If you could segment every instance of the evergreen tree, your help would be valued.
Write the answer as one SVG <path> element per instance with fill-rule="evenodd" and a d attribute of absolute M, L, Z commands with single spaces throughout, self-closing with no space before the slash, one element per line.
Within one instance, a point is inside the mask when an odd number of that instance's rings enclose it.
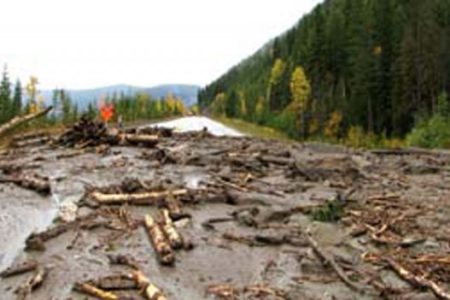
<path fill-rule="evenodd" d="M 2 75 L 2 77 L 0 85 L 0 123 L 2 123 L 8 121 L 12 116 L 11 93 L 11 86 L 9 78 L 8 71 L 6 65 L 5 66 Z"/>
<path fill-rule="evenodd" d="M 22 108 L 22 88 L 21 84 L 19 80 L 17 80 L 15 85 L 14 90 L 12 105 L 13 116 L 16 116 L 21 114 Z"/>

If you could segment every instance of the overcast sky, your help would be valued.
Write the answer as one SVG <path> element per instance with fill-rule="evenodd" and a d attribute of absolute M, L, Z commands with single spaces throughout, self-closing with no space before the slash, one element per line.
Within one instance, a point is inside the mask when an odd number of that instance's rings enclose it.
<path fill-rule="evenodd" d="M 162 0 L 158 1 L 144 0 L 109 1 L 91 0 L 12 0 L 2 4 L 2 13 L 0 19 L 0 65 L 7 63 L 11 77 L 26 81 L 30 75 L 38 76 L 41 89 L 58 88 L 88 88 L 122 83 L 140 86 L 150 86 L 167 83 L 181 83 L 205 85 L 218 77 L 240 61 L 253 53 L 269 40 L 288 29 L 298 21 L 302 15 L 310 11 L 321 0 L 229 0 L 225 1 L 203 0 Z"/>

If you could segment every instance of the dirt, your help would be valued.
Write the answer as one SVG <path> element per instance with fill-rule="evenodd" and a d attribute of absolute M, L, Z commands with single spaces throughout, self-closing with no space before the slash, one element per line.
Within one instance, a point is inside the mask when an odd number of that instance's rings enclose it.
<path fill-rule="evenodd" d="M 427 277 L 445 290 L 450 291 L 449 244 L 450 180 L 449 155 L 432 153 L 391 155 L 318 144 L 305 145 L 242 137 L 214 137 L 201 132 L 177 134 L 160 140 L 156 148 L 115 146 L 99 152 L 94 148 L 80 151 L 55 145 L 41 145 L 12 148 L 0 156 L 0 165 L 14 165 L 27 172 L 49 177 L 52 195 L 46 196 L 10 183 L 0 183 L 0 271 L 29 259 L 35 260 L 49 271 L 42 285 L 31 292 L 28 299 L 92 299 L 73 290 L 74 284 L 116 274 L 129 274 L 130 267 L 110 264 L 108 255 L 124 254 L 135 258 L 140 270 L 171 299 L 436 299 L 430 289 L 416 289 L 396 274 L 383 258 L 392 257 L 417 276 L 427 272 Z M 178 231 L 193 247 L 175 251 L 176 261 L 172 267 L 160 264 L 142 222 L 146 214 L 158 216 L 158 205 L 121 205 L 92 207 L 89 194 L 94 190 L 124 192 L 120 189 L 131 189 L 131 184 L 121 184 L 128 179 L 136 179 L 150 189 L 164 190 L 189 189 L 189 197 L 181 199 L 183 213 L 190 216 L 174 222 Z M 64 223 L 61 219 L 81 218 L 91 213 L 101 213 L 100 221 L 112 222 L 105 226 L 84 227 L 79 224 L 44 242 L 45 250 L 25 250 L 25 242 L 30 235 Z M 19 275 L 0 279 L 0 299 L 17 299 L 14 291 L 32 276 L 33 271 Z M 340 266 L 351 281 L 363 287 L 362 291 L 355 290 L 336 275 L 336 270 L 324 263 L 311 246 L 308 236 L 314 239 L 322 250 Z M 327 211 L 328 203 L 338 203 L 341 210 L 334 222 L 317 221 L 318 210 L 326 220 L 333 211 Z M 139 290 L 118 291 L 132 299 L 144 299 Z M 425 253 L 436 255 L 429 264 L 419 262 Z M 124 214 L 137 223 L 123 221 Z M 408 214 L 403 218 L 397 218 L 403 213 Z"/>

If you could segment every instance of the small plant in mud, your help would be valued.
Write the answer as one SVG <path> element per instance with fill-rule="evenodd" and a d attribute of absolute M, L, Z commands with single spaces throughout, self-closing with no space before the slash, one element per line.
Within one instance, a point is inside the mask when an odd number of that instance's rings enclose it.
<path fill-rule="evenodd" d="M 343 205 L 342 201 L 338 198 L 330 200 L 329 200 L 322 206 L 313 210 L 311 213 L 312 219 L 315 221 L 333 223 L 339 221 L 342 217 L 344 212 Z"/>

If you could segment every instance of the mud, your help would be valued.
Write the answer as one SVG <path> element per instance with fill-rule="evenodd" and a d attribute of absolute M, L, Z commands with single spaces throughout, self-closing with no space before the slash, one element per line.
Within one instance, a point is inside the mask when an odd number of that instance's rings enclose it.
<path fill-rule="evenodd" d="M 49 270 L 44 283 L 29 295 L 29 299 L 92 299 L 73 290 L 75 283 L 131 272 L 129 267 L 111 264 L 107 255 L 128 255 L 136 260 L 140 270 L 170 299 L 417 299 L 436 299 L 431 291 L 414 288 L 396 275 L 379 257 L 390 254 L 421 276 L 421 271 L 436 272 L 431 278 L 448 291 L 450 270 L 447 263 L 415 268 L 406 257 L 427 253 L 448 257 L 449 250 L 450 174 L 447 169 L 450 160 L 447 155 L 429 154 L 387 155 L 317 144 L 305 145 L 284 143 L 247 137 L 216 137 L 194 134 L 176 134 L 172 137 L 161 138 L 157 148 L 113 146 L 107 154 L 97 154 L 93 151 L 80 152 L 73 156 L 66 154 L 74 150 L 53 145 L 41 145 L 13 148 L 0 156 L 0 163 L 8 163 L 50 178 L 51 196 L 45 196 L 9 183 L 0 183 L 0 271 L 31 258 Z M 119 207 L 139 223 L 146 214 L 158 215 L 158 207 L 135 205 L 89 207 L 85 205 L 90 190 L 117 188 L 129 177 L 164 190 L 187 188 L 193 197 L 182 200 L 182 212 L 191 217 L 175 221 L 176 230 L 193 246 L 176 252 L 176 261 L 173 267 L 160 265 L 144 226 L 128 227 L 114 216 L 108 217 L 103 212 Z M 84 216 L 95 211 L 102 212 L 102 218 L 113 223 L 91 228 L 75 227 L 45 242 L 45 251 L 24 251 L 26 237 L 68 219 Z M 351 288 L 339 278 L 331 266 L 323 264 L 308 242 L 307 232 L 340 267 L 350 279 L 365 288 L 362 292 Z M 33 272 L 0 279 L 0 299 L 17 299 L 14 291 L 31 276 Z M 317 210 L 335 201 L 341 202 L 343 211 L 335 223 L 314 221 Z M 388 212 L 400 213 L 414 208 L 417 212 L 414 216 L 399 220 L 381 231 L 380 227 L 396 218 Z M 118 293 L 136 299 L 143 299 L 138 290 L 125 290 Z M 371 237 L 370 225 L 378 233 L 377 237 L 389 240 L 383 244 Z M 406 238 L 421 240 L 416 243 L 391 245 L 392 241 L 405 242 Z M 231 296 L 218 292 L 223 285 L 232 290 Z M 373 201 L 383 201 L 382 205 L 375 206 Z"/>

